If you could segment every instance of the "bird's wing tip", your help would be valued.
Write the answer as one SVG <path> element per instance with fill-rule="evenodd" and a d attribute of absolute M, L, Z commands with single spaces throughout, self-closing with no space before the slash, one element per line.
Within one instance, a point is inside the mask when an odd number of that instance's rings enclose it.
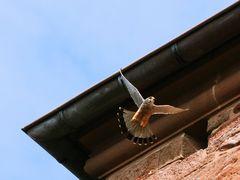
<path fill-rule="evenodd" d="M 120 68 L 119 71 L 120 75 L 124 75 L 122 73 L 122 68 Z"/>

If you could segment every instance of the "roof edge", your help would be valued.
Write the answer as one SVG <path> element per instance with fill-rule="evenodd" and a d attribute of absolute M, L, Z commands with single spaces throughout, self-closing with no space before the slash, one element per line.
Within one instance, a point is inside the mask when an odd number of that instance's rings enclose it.
<path fill-rule="evenodd" d="M 239 7 L 240 3 L 239 1 L 234 4 L 230 6 L 222 11 L 211 17 L 207 20 L 201 23 L 195 27 L 176 38 L 172 40 L 166 44 L 150 53 L 128 66 L 122 70 L 125 73 L 129 71 L 145 61 L 146 61 L 162 52 L 163 51 L 168 48 L 172 48 L 173 52 L 174 53 L 175 53 L 175 57 L 176 61 L 179 61 L 179 57 L 181 57 L 178 52 L 181 51 L 175 48 L 174 52 L 174 47 L 179 47 L 175 45 L 178 44 L 187 37 L 189 37 L 193 34 L 202 29 L 206 26 L 224 16 L 230 12 L 238 7 Z M 111 76 L 107 78 L 99 83 L 88 89 L 79 95 L 67 102 L 50 112 L 40 118 L 32 123 L 22 128 L 23 131 L 28 134 L 28 131 L 32 128 L 40 124 L 53 116 L 57 113 L 67 108 L 83 98 L 94 91 L 108 83 L 114 80 L 118 77 L 119 73 L 116 73 Z M 181 50 L 182 54 L 184 54 L 183 52 L 185 51 Z"/>

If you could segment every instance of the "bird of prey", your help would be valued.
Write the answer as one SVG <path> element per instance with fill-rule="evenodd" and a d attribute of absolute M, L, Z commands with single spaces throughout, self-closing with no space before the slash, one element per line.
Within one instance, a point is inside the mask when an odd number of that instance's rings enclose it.
<path fill-rule="evenodd" d="M 183 112 L 189 109 L 183 109 L 168 105 L 154 105 L 155 99 L 153 96 L 147 97 L 149 98 L 144 99 L 136 87 L 133 86 L 124 76 L 120 69 L 120 75 L 119 79 L 120 81 L 124 86 L 137 106 L 138 110 L 135 112 L 124 109 L 120 106 L 117 114 L 118 118 L 119 125 L 122 134 L 127 134 L 127 139 L 131 140 L 134 144 L 143 145 L 141 144 L 147 145 L 154 142 L 157 138 L 153 133 L 149 124 L 150 117 L 155 114 L 175 114 Z"/>

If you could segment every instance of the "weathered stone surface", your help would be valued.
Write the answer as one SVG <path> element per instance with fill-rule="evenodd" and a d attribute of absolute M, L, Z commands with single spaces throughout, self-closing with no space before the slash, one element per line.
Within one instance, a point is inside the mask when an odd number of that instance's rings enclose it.
<path fill-rule="evenodd" d="M 208 123 L 207 132 L 211 132 L 216 129 L 222 124 L 229 119 L 230 110 L 229 109 L 225 111 L 222 111 L 216 115 L 212 117 L 208 120 Z"/>
<path fill-rule="evenodd" d="M 216 133 L 209 138 L 209 145 L 207 149 L 197 151 L 197 152 L 182 160 L 179 160 L 170 164 L 169 165 L 157 170 L 149 176 L 147 174 L 143 179 L 153 180 L 156 179 L 183 179 L 187 180 L 198 179 L 220 179 L 240 179 L 240 117 L 230 120 L 221 126 Z"/>
<path fill-rule="evenodd" d="M 149 176 L 152 174 L 158 169 L 166 165 L 184 158 L 195 152 L 200 149 L 201 146 L 192 138 L 184 133 L 181 134 L 163 144 L 160 145 L 146 155 L 131 163 L 129 165 L 113 174 L 110 177 L 106 178 L 110 180 L 115 179 L 124 179 L 122 180 L 131 179 L 143 179 L 147 176 Z"/>
<path fill-rule="evenodd" d="M 113 179 L 136 180 L 157 180 L 161 179 L 168 180 L 190 180 L 194 179 L 198 180 L 207 179 L 211 180 L 240 179 L 240 102 L 237 102 L 232 105 L 224 109 L 214 116 L 210 118 L 208 128 L 210 135 L 208 141 L 208 147 L 205 149 L 199 149 L 198 143 L 184 133 L 172 139 L 158 147 L 114 174 L 113 174 L 107 179 Z"/>
<path fill-rule="evenodd" d="M 209 153 L 213 151 L 224 149 L 228 149 L 235 146 L 239 145 L 240 141 L 240 118 L 238 117 L 233 120 L 222 125 L 217 132 L 210 136 L 207 150 Z"/>
<path fill-rule="evenodd" d="M 212 132 L 212 134 L 216 132 L 220 126 L 226 122 L 226 121 L 230 119 L 234 119 L 236 117 L 240 114 L 240 101 L 238 101 L 229 106 L 224 108 L 219 112 L 213 116 L 208 120 L 207 132 L 210 133 Z"/>

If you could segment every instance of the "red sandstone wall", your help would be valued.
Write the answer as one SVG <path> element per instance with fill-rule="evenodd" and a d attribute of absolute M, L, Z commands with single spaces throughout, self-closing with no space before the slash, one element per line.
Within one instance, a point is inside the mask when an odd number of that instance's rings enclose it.
<path fill-rule="evenodd" d="M 179 160 L 163 168 L 157 170 L 152 174 L 148 176 L 143 177 L 142 179 L 154 180 L 161 179 L 195 179 L 229 179 L 240 179 L 240 117 L 238 117 L 225 124 L 213 135 L 209 139 L 209 145 L 207 149 L 197 151 L 197 152 L 182 160 Z"/>
<path fill-rule="evenodd" d="M 182 134 L 161 145 L 153 150 L 153 151 L 140 158 L 126 166 L 122 169 L 109 176 L 107 179 L 112 180 L 118 179 L 127 180 L 148 180 L 171 179 L 175 180 L 179 179 L 190 180 L 195 179 L 199 180 L 212 179 L 236 179 L 236 180 L 240 179 L 240 106 L 238 102 L 209 119 L 209 126 L 211 130 L 215 128 L 209 137 L 207 149 L 199 149 L 199 147 L 195 146 L 195 142 L 188 138 L 186 135 Z M 185 150 L 190 148 L 194 153 L 185 158 Z M 166 151 L 169 156 L 166 156 Z"/>

